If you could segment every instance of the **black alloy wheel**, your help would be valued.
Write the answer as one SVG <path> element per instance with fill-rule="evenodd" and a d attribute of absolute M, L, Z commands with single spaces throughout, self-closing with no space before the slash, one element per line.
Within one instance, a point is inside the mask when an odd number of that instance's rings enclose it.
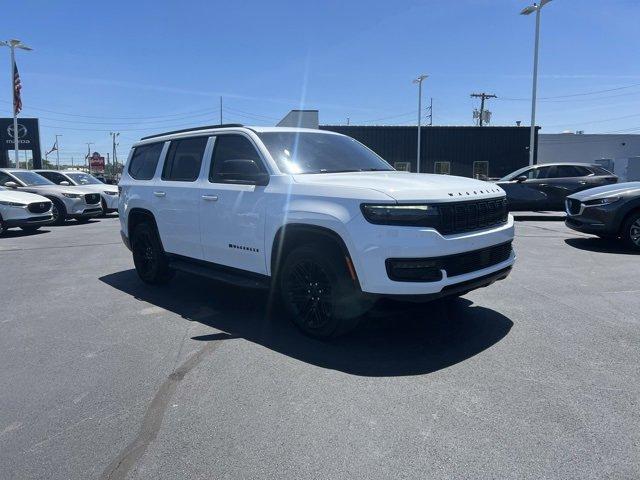
<path fill-rule="evenodd" d="M 287 255 L 279 272 L 277 282 L 283 304 L 293 323 L 306 334 L 313 337 L 324 339 L 344 334 L 356 327 L 362 315 L 370 305 L 366 305 L 362 300 L 362 293 L 348 272 L 344 255 L 331 245 L 319 243 L 297 247 Z"/>
<path fill-rule="evenodd" d="M 626 245 L 633 250 L 640 251 L 640 212 L 634 212 L 627 218 L 623 226 L 622 231 L 622 238 Z"/>
<path fill-rule="evenodd" d="M 171 279 L 173 275 L 173 271 L 169 269 L 167 261 L 161 245 L 154 225 L 147 223 L 137 225 L 134 231 L 132 241 L 132 248 L 134 264 L 139 277 L 145 282 L 151 284 L 158 284 L 165 283 Z"/>

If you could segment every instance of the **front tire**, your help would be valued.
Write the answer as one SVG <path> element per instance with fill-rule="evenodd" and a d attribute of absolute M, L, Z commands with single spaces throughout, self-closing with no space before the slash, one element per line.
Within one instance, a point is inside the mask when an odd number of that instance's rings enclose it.
<path fill-rule="evenodd" d="M 59 226 L 63 225 L 66 219 L 67 214 L 66 209 L 63 203 L 56 199 L 52 199 L 52 213 L 53 217 L 52 224 Z"/>
<path fill-rule="evenodd" d="M 626 219 L 622 228 L 622 238 L 625 245 L 631 249 L 636 251 L 640 251 L 640 212 L 634 212 Z"/>
<path fill-rule="evenodd" d="M 278 285 L 284 307 L 295 325 L 306 334 L 313 337 L 324 339 L 341 335 L 354 329 L 367 308 L 359 288 L 349 275 L 343 256 L 325 244 L 313 244 L 296 247 L 286 258 L 278 275 Z"/>
<path fill-rule="evenodd" d="M 144 222 L 136 226 L 132 238 L 132 249 L 135 268 L 138 275 L 143 282 L 150 284 L 163 284 L 168 282 L 172 278 L 174 273 L 168 266 L 168 262 L 160 241 L 155 225 L 148 222 Z"/>

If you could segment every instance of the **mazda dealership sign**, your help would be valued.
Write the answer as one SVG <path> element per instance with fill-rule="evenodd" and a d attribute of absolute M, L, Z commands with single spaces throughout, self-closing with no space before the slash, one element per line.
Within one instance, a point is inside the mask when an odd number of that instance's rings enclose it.
<path fill-rule="evenodd" d="M 38 119 L 36 118 L 18 118 L 18 142 L 20 150 L 30 150 L 34 161 L 34 167 L 41 168 L 41 154 Z M 9 158 L 13 159 L 14 141 L 14 129 L 13 118 L 0 118 L 0 167 L 7 166 L 7 161 Z"/>

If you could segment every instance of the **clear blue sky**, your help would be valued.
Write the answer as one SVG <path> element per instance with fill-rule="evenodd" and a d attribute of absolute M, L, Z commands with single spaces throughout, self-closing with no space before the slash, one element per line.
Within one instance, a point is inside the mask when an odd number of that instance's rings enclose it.
<path fill-rule="evenodd" d="M 59 133 L 62 158 L 82 158 L 88 141 L 96 144 L 91 150 L 110 151 L 109 130 L 121 131 L 121 158 L 133 141 L 146 134 L 195 125 L 217 123 L 219 95 L 224 97 L 223 121 L 272 125 L 292 108 L 319 108 L 321 123 L 350 123 L 415 124 L 417 91 L 411 80 L 423 71 L 431 76 L 424 84 L 424 98 L 434 97 L 434 124 L 472 125 L 471 111 L 478 102 L 469 97 L 470 92 L 485 91 L 502 97 L 489 103 L 495 125 L 529 124 L 534 18 L 517 15 L 527 0 L 307 1 L 118 1 L 100 2 L 26 0 L 5 4 L 0 21 L 0 38 L 19 38 L 34 48 L 34 52 L 19 52 L 18 59 L 23 85 L 23 116 L 40 116 L 42 145 L 50 148 L 54 134 Z M 538 123 L 546 133 L 580 129 L 591 132 L 640 131 L 640 0 L 555 0 L 543 9 L 539 88 L 539 97 L 561 97 L 542 100 L 538 105 Z M 7 75 L 0 75 L 0 109 L 10 116 L 11 90 L 8 49 L 0 49 Z M 573 94 L 628 87 L 598 94 L 566 97 Z"/>

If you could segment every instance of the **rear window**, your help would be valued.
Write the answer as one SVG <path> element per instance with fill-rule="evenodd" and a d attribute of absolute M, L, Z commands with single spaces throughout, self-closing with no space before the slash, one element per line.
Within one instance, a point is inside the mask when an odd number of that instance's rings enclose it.
<path fill-rule="evenodd" d="M 132 178 L 139 180 L 148 180 L 153 178 L 163 146 L 163 143 L 155 143 L 136 147 L 135 149 L 130 162 L 128 171 Z"/>
<path fill-rule="evenodd" d="M 611 176 L 615 174 L 606 169 L 602 167 L 598 166 L 591 166 L 590 169 L 597 175 Z"/>

